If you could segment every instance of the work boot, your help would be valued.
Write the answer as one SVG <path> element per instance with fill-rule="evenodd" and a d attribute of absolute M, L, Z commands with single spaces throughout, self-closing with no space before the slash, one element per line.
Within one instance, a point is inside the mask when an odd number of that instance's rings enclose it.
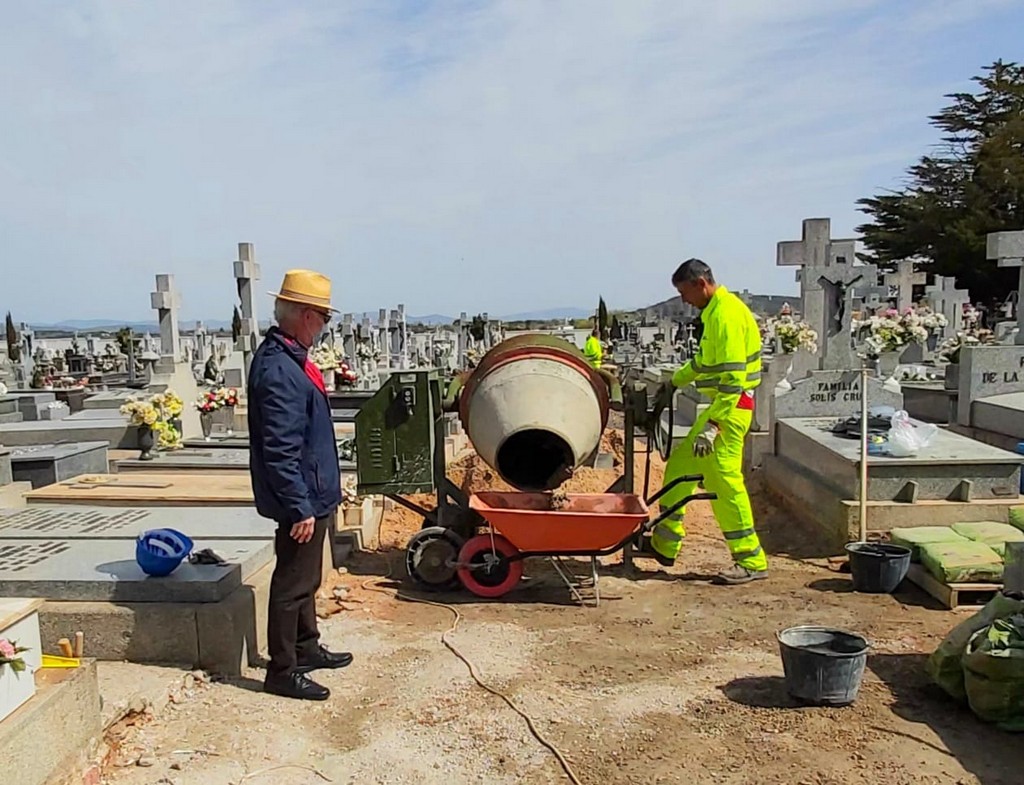
<path fill-rule="evenodd" d="M 337 653 L 329 651 L 326 647 L 320 645 L 312 655 L 306 657 L 299 655 L 295 672 L 302 674 L 321 669 L 336 669 L 346 667 L 353 661 L 353 655 L 347 652 L 341 652 Z"/>
<path fill-rule="evenodd" d="M 656 560 L 662 567 L 672 567 L 675 563 L 675 559 L 665 556 L 654 549 L 651 537 L 642 535 L 636 543 L 637 555 L 643 558 L 650 558 Z"/>
<path fill-rule="evenodd" d="M 293 672 L 291 674 L 277 675 L 268 674 L 264 683 L 264 691 L 269 694 L 285 697 L 304 700 L 323 701 L 329 698 L 330 692 L 327 688 L 314 682 L 303 673 Z"/>
<path fill-rule="evenodd" d="M 768 578 L 768 574 L 767 570 L 757 571 L 746 568 L 738 564 L 734 564 L 733 566 L 717 575 L 714 582 L 719 584 L 728 585 L 737 585 Z"/>

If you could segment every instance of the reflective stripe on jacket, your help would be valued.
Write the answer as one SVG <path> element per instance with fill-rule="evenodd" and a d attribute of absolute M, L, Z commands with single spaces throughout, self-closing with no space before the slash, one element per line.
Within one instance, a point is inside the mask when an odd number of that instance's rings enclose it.
<path fill-rule="evenodd" d="M 592 335 L 587 338 L 584 350 L 584 354 L 588 362 L 595 368 L 600 368 L 603 360 L 603 349 L 600 340 L 596 337 Z"/>
<path fill-rule="evenodd" d="M 761 335 L 754 316 L 742 300 L 719 284 L 710 302 L 700 314 L 704 329 L 697 354 L 673 375 L 674 386 L 681 387 L 693 382 L 699 391 L 710 399 L 709 420 L 719 422 L 736 406 L 744 392 L 752 391 L 759 385 L 761 377 Z"/>

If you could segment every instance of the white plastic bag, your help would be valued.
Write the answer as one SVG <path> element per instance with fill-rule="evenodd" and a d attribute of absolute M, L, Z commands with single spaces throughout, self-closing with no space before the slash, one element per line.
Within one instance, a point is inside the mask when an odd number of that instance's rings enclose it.
<path fill-rule="evenodd" d="M 913 423 L 905 410 L 899 410 L 891 418 L 891 425 L 888 435 L 889 454 L 895 457 L 908 457 L 913 456 L 929 445 L 934 438 L 938 430 L 937 425 L 926 423 Z"/>

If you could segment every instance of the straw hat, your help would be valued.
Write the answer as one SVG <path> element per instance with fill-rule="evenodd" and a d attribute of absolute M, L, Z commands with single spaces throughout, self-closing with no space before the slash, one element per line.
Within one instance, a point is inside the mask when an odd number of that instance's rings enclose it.
<path fill-rule="evenodd" d="M 315 271 L 298 269 L 287 271 L 281 286 L 281 291 L 268 293 L 275 298 L 337 313 L 339 311 L 331 306 L 331 282 L 329 278 Z"/>

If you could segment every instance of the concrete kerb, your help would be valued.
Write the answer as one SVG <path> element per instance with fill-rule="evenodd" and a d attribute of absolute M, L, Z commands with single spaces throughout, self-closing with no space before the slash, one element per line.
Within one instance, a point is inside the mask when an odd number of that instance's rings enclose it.
<path fill-rule="evenodd" d="M 5 781 L 19 785 L 45 785 L 60 781 L 82 783 L 81 772 L 99 745 L 102 732 L 101 705 L 95 660 L 87 659 L 74 669 L 45 669 L 36 674 L 37 684 L 36 695 L 0 724 L 0 749 L 4 750 L 3 773 Z"/>

